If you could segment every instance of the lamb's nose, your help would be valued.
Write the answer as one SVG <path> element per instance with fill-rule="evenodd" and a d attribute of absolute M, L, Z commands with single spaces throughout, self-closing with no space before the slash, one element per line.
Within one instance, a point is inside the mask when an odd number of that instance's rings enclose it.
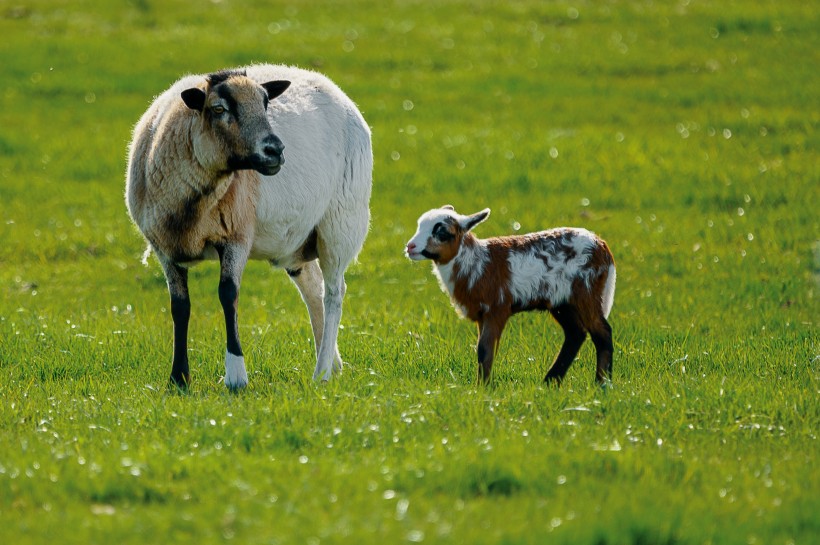
<path fill-rule="evenodd" d="M 411 242 L 407 244 L 406 248 L 407 252 L 411 252 L 412 251 L 416 248 L 416 244 L 415 244 Z"/>

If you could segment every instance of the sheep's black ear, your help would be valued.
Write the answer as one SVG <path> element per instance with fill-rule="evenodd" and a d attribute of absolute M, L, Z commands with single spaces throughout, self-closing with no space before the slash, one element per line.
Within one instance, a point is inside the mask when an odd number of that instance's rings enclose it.
<path fill-rule="evenodd" d="M 466 231 L 472 230 L 472 228 L 486 220 L 490 214 L 490 209 L 486 208 L 480 212 L 466 217 L 462 222 L 462 228 Z"/>
<path fill-rule="evenodd" d="M 286 80 L 276 80 L 261 84 L 266 90 L 268 94 L 268 98 L 271 100 L 279 96 L 290 86 L 291 82 Z"/>
<path fill-rule="evenodd" d="M 188 108 L 201 112 L 205 106 L 206 94 L 201 88 L 191 88 L 182 92 L 181 95 L 182 99 Z"/>

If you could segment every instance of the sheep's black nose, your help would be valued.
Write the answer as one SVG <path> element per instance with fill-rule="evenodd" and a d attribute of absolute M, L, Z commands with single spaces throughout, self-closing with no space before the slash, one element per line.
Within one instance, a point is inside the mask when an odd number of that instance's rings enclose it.
<path fill-rule="evenodd" d="M 282 154 L 283 148 L 282 146 L 278 147 L 274 146 L 265 146 L 263 150 L 266 157 L 271 158 L 278 158 L 282 159 Z"/>
<path fill-rule="evenodd" d="M 282 154 L 284 149 L 283 143 L 275 135 L 269 135 L 263 142 L 263 152 L 267 158 L 273 158 L 277 157 L 283 162 Z"/>

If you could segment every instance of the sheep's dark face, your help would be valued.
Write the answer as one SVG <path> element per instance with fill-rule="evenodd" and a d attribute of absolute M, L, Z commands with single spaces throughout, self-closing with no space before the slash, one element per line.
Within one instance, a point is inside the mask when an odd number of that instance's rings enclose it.
<path fill-rule="evenodd" d="M 189 108 L 201 113 L 202 131 L 194 143 L 195 153 L 200 163 L 214 170 L 233 171 L 247 169 L 255 170 L 265 175 L 275 175 L 284 163 L 284 145 L 274 133 L 267 115 L 268 102 L 286 90 L 290 83 L 286 81 L 274 81 L 260 85 L 242 74 L 236 73 L 220 73 L 209 76 L 206 89 L 193 88 L 182 92 L 182 99 Z"/>
<path fill-rule="evenodd" d="M 429 259 L 440 264 L 446 264 L 458 254 L 464 235 L 489 216 L 489 208 L 470 216 L 464 216 L 457 213 L 452 206 L 448 206 L 428 211 L 419 218 L 417 231 L 407 244 L 405 250 L 407 257 L 413 260 L 422 260 Z"/>

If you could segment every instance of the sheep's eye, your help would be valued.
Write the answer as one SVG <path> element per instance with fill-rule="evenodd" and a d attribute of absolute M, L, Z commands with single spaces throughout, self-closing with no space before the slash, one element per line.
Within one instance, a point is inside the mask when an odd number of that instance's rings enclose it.
<path fill-rule="evenodd" d="M 211 109 L 214 114 L 219 115 L 223 114 L 225 112 L 225 108 L 221 105 L 216 105 L 211 108 Z"/>

